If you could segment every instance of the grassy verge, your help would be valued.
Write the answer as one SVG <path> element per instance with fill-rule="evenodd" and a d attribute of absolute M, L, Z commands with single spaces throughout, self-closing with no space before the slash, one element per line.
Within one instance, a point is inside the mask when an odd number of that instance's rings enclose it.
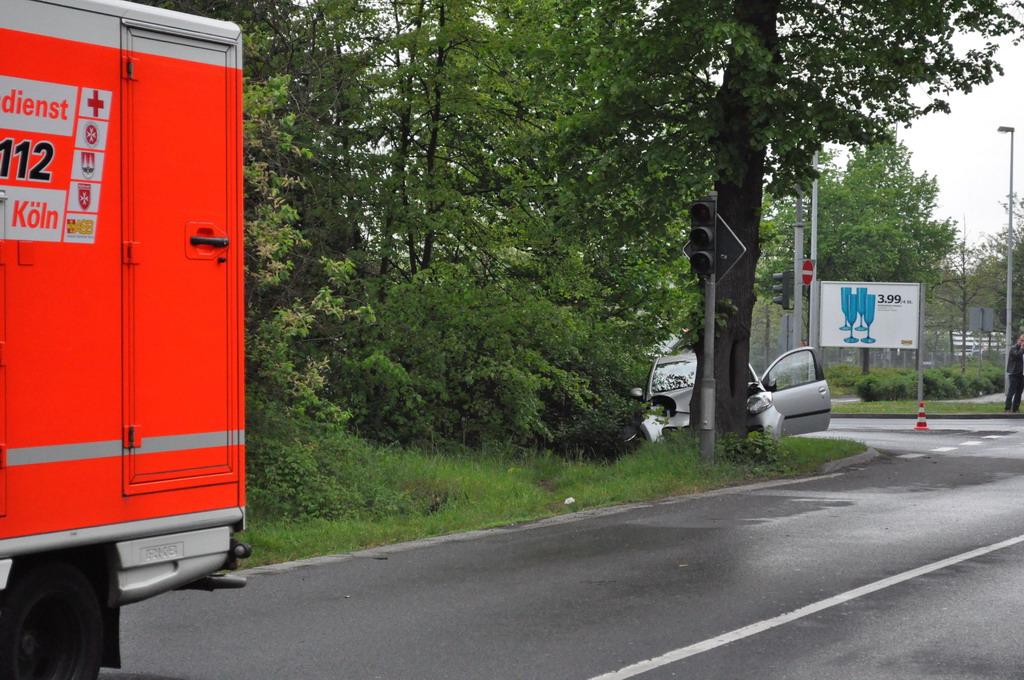
<path fill-rule="evenodd" d="M 682 437 L 657 444 L 648 444 L 614 462 L 568 461 L 554 456 L 538 454 L 511 459 L 499 457 L 483 459 L 395 452 L 388 463 L 390 484 L 418 497 L 417 511 L 404 510 L 384 515 L 335 519 L 276 520 L 260 516 L 258 507 L 251 508 L 250 527 L 240 538 L 254 545 L 254 556 L 243 563 L 247 567 L 349 551 L 415 539 L 532 520 L 586 509 L 666 497 L 773 478 L 810 474 L 822 463 L 863 452 L 864 445 L 839 440 L 785 439 L 779 448 L 778 459 L 765 466 L 721 460 L 712 465 L 701 465 L 693 440 Z"/>
<path fill-rule="evenodd" d="M 870 402 L 841 402 L 833 404 L 833 413 L 868 414 L 903 414 L 916 417 L 918 413 L 919 401 L 872 401 Z M 957 402 L 942 401 L 925 401 L 926 414 L 1003 414 L 1003 402 L 991 403 Z"/>

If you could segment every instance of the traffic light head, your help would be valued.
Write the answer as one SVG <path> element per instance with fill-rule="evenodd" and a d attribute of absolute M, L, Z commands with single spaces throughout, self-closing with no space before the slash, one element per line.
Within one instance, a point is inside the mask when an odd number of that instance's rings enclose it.
<path fill-rule="evenodd" d="M 792 297 L 794 274 L 794 270 L 785 270 L 787 271 L 772 274 L 774 282 L 778 282 L 773 285 L 773 294 L 774 292 L 773 302 L 780 305 L 787 310 L 792 309 Z"/>
<path fill-rule="evenodd" d="M 717 211 L 716 199 L 711 197 L 706 197 L 691 203 L 690 214 L 692 223 L 706 225 L 713 224 L 716 211 Z"/>
<path fill-rule="evenodd" d="M 714 274 L 717 260 L 716 243 L 717 219 L 717 196 L 710 195 L 691 203 L 690 210 L 689 256 L 691 264 L 691 269 L 699 275 L 704 276 Z"/>

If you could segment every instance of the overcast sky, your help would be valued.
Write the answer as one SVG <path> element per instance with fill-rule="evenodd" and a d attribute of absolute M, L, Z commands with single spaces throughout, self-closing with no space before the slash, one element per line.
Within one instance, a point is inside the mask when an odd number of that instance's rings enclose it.
<path fill-rule="evenodd" d="M 918 121 L 909 129 L 899 128 L 899 139 L 911 150 L 913 171 L 936 177 L 940 190 L 936 218 L 952 218 L 963 230 L 965 223 L 968 241 L 974 245 L 984 234 L 991 234 L 1007 226 L 1008 216 L 1005 206 L 1009 189 L 1011 135 L 997 132 L 1000 126 L 1016 127 L 1014 135 L 1014 194 L 1020 197 L 1024 186 L 1024 164 L 1020 161 L 1024 154 L 1024 45 L 1015 47 L 1008 41 L 1003 41 L 997 59 L 1006 72 L 993 83 L 976 89 L 971 94 L 958 94 L 950 98 L 952 113 L 931 115 Z M 1024 233 L 1024 226 L 1014 221 L 1015 239 Z"/>

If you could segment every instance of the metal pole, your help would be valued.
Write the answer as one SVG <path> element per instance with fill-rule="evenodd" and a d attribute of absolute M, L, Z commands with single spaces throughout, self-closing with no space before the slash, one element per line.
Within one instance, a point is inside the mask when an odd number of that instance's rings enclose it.
<path fill-rule="evenodd" d="M 925 385 L 923 379 L 924 373 L 923 351 L 924 341 L 925 315 L 925 284 L 919 283 L 918 327 L 917 348 L 917 402 L 923 402 L 924 398 L 923 390 Z"/>
<path fill-rule="evenodd" d="M 1010 136 L 1011 140 L 1010 151 L 1009 191 L 1008 216 L 1008 241 L 1010 249 L 1009 251 L 1008 270 L 1011 282 L 1007 292 L 1008 300 L 1011 298 L 1012 288 L 1012 270 L 1014 239 L 1013 211 L 1014 207 L 1014 185 L 1013 181 L 1014 161 L 1014 128 L 1010 128 Z M 1008 345 L 1012 345 L 1016 339 L 1016 333 L 1013 332 Z M 1012 318 L 1008 312 L 1008 319 Z M 1008 305 L 1008 310 L 1012 308 Z"/>
<path fill-rule="evenodd" d="M 803 214 L 803 190 L 797 185 L 796 215 L 794 248 L 793 287 L 793 312 L 795 323 L 795 334 L 794 343 L 790 349 L 803 346 L 804 329 L 803 318 L 803 293 L 802 272 L 804 227 Z"/>
<path fill-rule="evenodd" d="M 793 316 L 792 312 L 785 312 L 780 319 L 780 338 L 779 354 L 787 352 L 795 348 L 793 341 Z"/>
<path fill-rule="evenodd" d="M 1000 126 L 997 131 L 1001 133 L 1009 132 L 1011 141 L 1010 148 L 1010 163 L 1008 205 L 1007 260 L 1006 305 L 1006 340 L 1005 344 L 1006 360 L 1009 360 L 1009 348 L 1013 345 L 1015 340 L 1012 322 L 1012 286 L 1013 264 L 1013 181 L 1014 149 L 1014 127 Z M 1008 374 L 1004 381 L 1007 390 L 1009 386 Z"/>
<path fill-rule="evenodd" d="M 817 177 L 812 184 L 811 234 L 810 247 L 810 259 L 814 261 L 815 265 L 814 277 L 810 291 L 809 314 L 809 329 L 808 344 L 815 346 L 820 345 L 820 313 L 819 304 L 820 288 L 817 284 L 819 280 L 817 265 L 818 196 L 818 182 Z M 814 170 L 818 171 L 818 156 L 817 151 L 814 156 Z"/>
<path fill-rule="evenodd" d="M 715 408 L 716 388 L 714 375 L 716 274 L 712 273 L 707 278 L 705 283 L 703 356 L 702 365 L 701 410 L 699 451 L 701 463 L 710 464 L 714 462 L 715 448 Z"/>

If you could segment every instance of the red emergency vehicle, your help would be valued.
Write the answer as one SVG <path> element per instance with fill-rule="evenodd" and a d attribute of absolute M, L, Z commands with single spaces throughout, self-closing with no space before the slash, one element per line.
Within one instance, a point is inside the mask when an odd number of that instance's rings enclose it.
<path fill-rule="evenodd" d="M 118 666 L 118 607 L 179 587 L 239 587 L 241 578 L 215 575 L 248 552 L 231 537 L 244 523 L 243 325 L 242 316 L 241 35 L 236 25 L 113 0 L 3 0 L 0 12 L 0 318 L 0 678 L 63 680 L 96 677 L 100 664 Z"/>

